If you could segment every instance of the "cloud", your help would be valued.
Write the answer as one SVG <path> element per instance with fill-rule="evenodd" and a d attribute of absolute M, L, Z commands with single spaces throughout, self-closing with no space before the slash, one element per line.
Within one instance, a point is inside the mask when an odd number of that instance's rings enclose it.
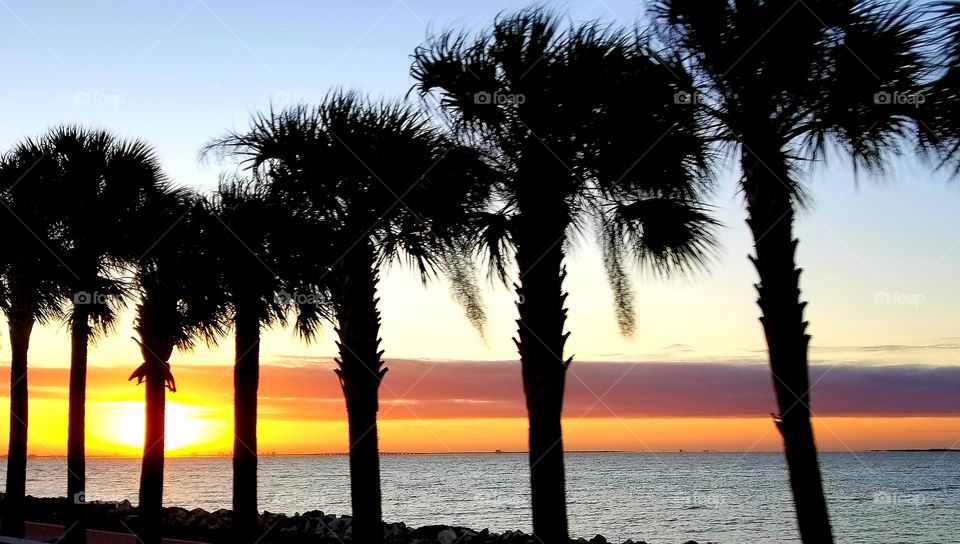
<path fill-rule="evenodd" d="M 758 363 L 698 362 L 659 362 L 627 363 L 575 361 L 568 372 L 564 413 L 567 418 L 708 417 L 762 417 L 777 411 L 768 366 Z M 386 419 L 509 418 L 526 416 L 519 362 L 509 361 L 435 361 L 401 359 L 387 361 L 388 372 L 381 387 L 380 416 Z M 843 364 L 811 366 L 812 408 L 820 416 L 960 416 L 960 367 L 904 365 L 887 366 Z M 262 415 L 277 420 L 342 420 L 346 413 L 341 391 L 329 358 L 288 360 L 261 366 L 260 407 Z M 219 406 L 232 404 L 232 370 L 223 366 L 181 366 L 174 369 L 179 388 L 175 398 Z M 128 368 L 90 367 L 88 400 L 115 397 L 118 393 L 139 395 L 126 380 Z M 40 368 L 31 370 L 31 395 L 35 398 L 66 398 L 67 369 Z M 9 377 L 9 368 L 1 368 L 4 378 Z"/>
<path fill-rule="evenodd" d="M 894 352 L 899 353 L 921 351 L 944 351 L 960 350 L 960 342 L 955 342 L 956 338 L 942 338 L 943 342 L 923 344 L 895 344 L 852 346 L 811 346 L 811 350 L 816 351 L 824 351 L 835 352 L 844 351 L 870 353 L 889 353 Z"/>

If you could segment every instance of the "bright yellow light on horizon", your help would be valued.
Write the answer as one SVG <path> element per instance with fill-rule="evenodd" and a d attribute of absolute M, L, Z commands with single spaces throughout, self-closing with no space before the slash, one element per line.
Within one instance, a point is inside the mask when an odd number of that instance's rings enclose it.
<path fill-rule="evenodd" d="M 182 404 L 168 401 L 166 405 L 165 422 L 165 451 L 167 455 L 189 454 L 213 443 L 223 443 L 224 433 L 230 434 L 230 422 L 218 417 L 212 417 L 207 408 Z M 138 454 L 142 451 L 144 443 L 144 403 L 136 401 L 97 402 L 93 407 L 96 412 L 97 426 L 88 426 L 88 436 L 104 449 L 113 450 L 121 454 Z"/>

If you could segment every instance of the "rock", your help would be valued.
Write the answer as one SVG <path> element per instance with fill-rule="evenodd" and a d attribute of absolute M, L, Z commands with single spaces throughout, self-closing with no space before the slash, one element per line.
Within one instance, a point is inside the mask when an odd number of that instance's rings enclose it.
<path fill-rule="evenodd" d="M 403 522 L 395 523 L 385 524 L 384 530 L 384 534 L 387 541 L 397 540 L 401 538 L 405 538 L 409 531 Z"/>
<path fill-rule="evenodd" d="M 589 544 L 607 544 L 607 540 L 601 535 L 596 535 L 596 536 L 592 538 L 589 542 Z"/>
<path fill-rule="evenodd" d="M 454 544 L 458 539 L 456 532 L 449 528 L 441 531 L 437 534 L 435 541 L 439 544 Z"/>

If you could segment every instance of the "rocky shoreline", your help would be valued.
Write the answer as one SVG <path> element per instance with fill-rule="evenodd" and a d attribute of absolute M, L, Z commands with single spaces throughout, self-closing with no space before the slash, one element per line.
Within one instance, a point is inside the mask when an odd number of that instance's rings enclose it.
<path fill-rule="evenodd" d="M 291 515 L 263 512 L 258 518 L 258 526 L 263 536 L 259 542 L 263 544 L 341 544 L 352 541 L 351 517 L 327 514 L 317 509 Z M 385 544 L 534 544 L 533 537 L 520 531 L 490 532 L 486 529 L 478 531 L 460 527 L 434 525 L 412 528 L 400 523 L 385 523 Z M 233 520 L 232 512 L 224 509 L 209 512 L 199 508 L 189 510 L 177 507 L 164 508 L 164 536 L 180 539 L 220 544 L 235 543 L 230 530 Z M 117 502 L 88 502 L 88 526 L 92 529 L 129 533 L 138 523 L 137 509 L 127 500 Z M 43 498 L 27 497 L 28 521 L 64 525 L 66 498 Z M 570 543 L 585 544 L 615 544 L 598 535 L 590 539 L 574 539 Z M 647 544 L 641 541 L 625 540 L 622 544 Z M 698 544 L 694 540 L 683 544 Z"/>

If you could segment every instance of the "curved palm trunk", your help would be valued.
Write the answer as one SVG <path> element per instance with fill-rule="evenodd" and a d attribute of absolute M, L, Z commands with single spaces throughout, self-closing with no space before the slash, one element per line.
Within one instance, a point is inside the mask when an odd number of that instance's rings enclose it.
<path fill-rule="evenodd" d="M 375 257 L 371 241 L 365 240 L 354 247 L 343 259 L 338 275 L 339 289 L 335 303 L 338 323 L 339 355 L 337 371 L 345 397 L 349 428 L 353 541 L 374 544 L 382 543 L 383 538 L 377 419 L 379 386 L 386 369 L 382 367 L 379 332 L 380 314 L 377 308 L 376 288 L 378 281 Z"/>
<path fill-rule="evenodd" d="M 255 314 L 245 307 L 239 307 L 237 311 L 235 323 L 236 331 L 235 335 L 234 402 L 235 434 L 233 452 L 233 499 L 234 521 L 238 537 L 243 541 L 255 541 L 257 537 L 256 533 L 258 511 L 257 502 L 257 395 L 259 380 L 259 358 L 260 324 Z"/>
<path fill-rule="evenodd" d="M 2 535 L 23 538 L 24 534 L 25 504 L 24 506 L 28 436 L 28 384 L 27 379 L 28 353 L 30 338 L 35 321 L 31 312 L 18 308 L 12 308 L 10 313 L 9 328 L 11 349 L 10 400 L 10 426 L 4 506 L 2 525 Z"/>
<path fill-rule="evenodd" d="M 68 502 L 65 541 L 70 544 L 86 544 L 85 464 L 85 401 L 87 366 L 88 347 L 91 331 L 86 314 L 75 305 L 71 329 L 71 355 L 69 393 L 68 437 L 67 454 L 67 494 Z"/>
<path fill-rule="evenodd" d="M 139 492 L 139 504 L 140 526 L 137 534 L 143 544 L 159 544 L 162 530 L 162 511 L 164 468 L 165 428 L 165 384 L 166 376 L 164 370 L 173 348 L 173 342 L 154 340 L 143 337 L 141 351 L 147 366 L 145 385 L 145 424 L 144 447 Z"/>
<path fill-rule="evenodd" d="M 548 217 L 540 210 L 550 207 L 538 204 L 522 210 L 516 236 L 517 249 L 516 256 L 520 278 L 516 287 L 519 318 L 518 336 L 515 340 L 520 356 L 529 422 L 529 453 L 533 526 L 534 535 L 545 544 L 565 544 L 569 541 L 566 509 L 561 417 L 566 371 L 571 361 L 562 357 L 568 333 L 563 332 L 567 311 L 564 307 L 565 295 L 562 285 L 566 273 L 563 267 L 563 242 L 566 224 L 562 219 Z"/>
<path fill-rule="evenodd" d="M 743 156 L 744 190 L 747 203 L 748 223 L 754 237 L 756 257 L 752 259 L 758 273 L 758 302 L 762 315 L 761 320 L 767 341 L 775 392 L 780 412 L 775 423 L 782 436 L 799 530 L 804 543 L 828 544 L 833 542 L 810 417 L 808 362 L 809 336 L 806 332 L 807 324 L 803 317 L 805 303 L 800 301 L 799 270 L 795 263 L 796 240 L 793 236 L 794 209 L 790 193 L 781 179 L 787 179 L 785 170 L 780 179 L 765 166 L 774 162 L 761 160 L 745 149 Z"/>

